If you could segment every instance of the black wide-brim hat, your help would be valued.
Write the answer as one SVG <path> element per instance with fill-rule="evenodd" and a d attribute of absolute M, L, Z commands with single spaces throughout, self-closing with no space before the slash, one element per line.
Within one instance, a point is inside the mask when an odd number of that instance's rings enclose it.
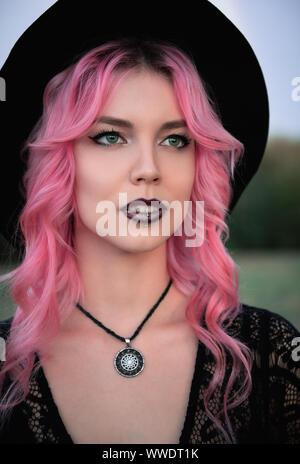
<path fill-rule="evenodd" d="M 21 181 L 27 165 L 21 160 L 20 151 L 26 139 L 42 113 L 42 99 L 45 86 L 52 77 L 63 70 L 84 52 L 96 47 L 107 41 L 127 37 L 164 40 L 176 45 L 193 59 L 211 97 L 216 101 L 223 126 L 245 146 L 245 153 L 235 170 L 233 186 L 234 192 L 229 209 L 230 213 L 245 188 L 257 170 L 263 156 L 267 140 L 269 123 L 269 112 L 267 92 L 261 68 L 251 47 L 243 35 L 219 10 L 206 0 L 180 3 L 147 2 L 137 6 L 131 2 L 113 3 L 86 0 L 82 1 L 59 0 L 31 25 L 17 41 L 0 72 L 0 77 L 4 78 L 6 86 L 6 100 L 0 102 L 1 140 L 1 232 L 11 245 L 18 246 L 12 238 L 16 231 L 19 214 L 25 203 L 21 190 Z"/>

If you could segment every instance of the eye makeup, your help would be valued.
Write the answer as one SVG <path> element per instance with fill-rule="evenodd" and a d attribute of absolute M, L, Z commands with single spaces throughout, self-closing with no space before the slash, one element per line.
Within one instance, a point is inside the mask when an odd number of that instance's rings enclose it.
<path fill-rule="evenodd" d="M 95 142 L 97 144 L 102 146 L 106 148 L 109 147 L 116 145 L 119 145 L 119 143 L 111 142 L 113 143 L 103 143 L 98 141 L 103 137 L 111 137 L 120 138 L 124 140 L 126 139 L 118 132 L 112 129 L 112 130 L 103 130 L 98 133 L 94 136 L 89 136 L 89 138 Z M 182 134 L 175 134 L 175 133 L 165 137 L 164 141 L 170 139 L 176 139 L 182 142 L 183 146 L 179 147 L 173 145 L 169 145 L 169 146 L 177 149 L 180 150 L 188 146 L 190 143 L 192 139 L 188 138 L 186 135 Z M 123 142 L 122 144 L 123 144 L 127 142 Z"/>

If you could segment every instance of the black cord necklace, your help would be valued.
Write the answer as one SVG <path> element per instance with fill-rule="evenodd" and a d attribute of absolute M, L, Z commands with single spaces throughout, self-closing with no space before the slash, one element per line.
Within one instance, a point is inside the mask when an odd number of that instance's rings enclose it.
<path fill-rule="evenodd" d="M 150 310 L 147 315 L 143 321 L 138 327 L 134 333 L 131 338 L 125 338 L 118 335 L 114 332 L 106 327 L 99 321 L 95 318 L 87 311 L 77 302 L 76 306 L 88 317 L 94 322 L 108 333 L 114 336 L 120 340 L 126 343 L 127 347 L 119 351 L 116 355 L 114 359 L 114 364 L 115 368 L 120 375 L 127 377 L 132 377 L 137 375 L 143 370 L 144 366 L 144 358 L 141 352 L 135 349 L 131 348 L 130 343 L 138 334 L 145 323 L 153 313 L 168 292 L 172 282 L 172 278 L 171 278 L 166 288 L 158 300 Z"/>

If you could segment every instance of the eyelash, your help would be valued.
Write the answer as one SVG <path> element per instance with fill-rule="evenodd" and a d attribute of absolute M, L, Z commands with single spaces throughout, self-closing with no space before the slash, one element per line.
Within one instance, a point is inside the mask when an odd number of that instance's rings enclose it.
<path fill-rule="evenodd" d="M 106 135 L 115 135 L 123 139 L 124 141 L 124 139 L 120 134 L 119 132 L 113 130 L 109 131 L 105 130 L 100 132 L 94 136 L 93 136 L 88 137 L 93 140 L 96 143 L 106 148 L 114 145 L 118 145 L 118 143 L 108 144 L 97 142 L 97 138 L 98 139 Z M 167 140 L 169 138 L 176 137 L 180 139 L 185 144 L 181 147 L 172 147 L 178 149 L 176 150 L 180 150 L 186 147 L 190 144 L 191 140 L 185 136 L 180 134 L 172 134 L 167 137 L 163 140 Z"/>

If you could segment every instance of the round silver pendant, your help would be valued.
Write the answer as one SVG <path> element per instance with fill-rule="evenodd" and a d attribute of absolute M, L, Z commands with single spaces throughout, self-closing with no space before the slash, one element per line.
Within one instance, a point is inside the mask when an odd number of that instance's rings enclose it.
<path fill-rule="evenodd" d="M 143 370 L 144 366 L 144 360 L 143 356 L 140 351 L 137 350 L 130 347 L 126 347 L 118 352 L 114 360 L 114 365 L 118 373 L 126 377 L 132 377 L 137 375 Z"/>

